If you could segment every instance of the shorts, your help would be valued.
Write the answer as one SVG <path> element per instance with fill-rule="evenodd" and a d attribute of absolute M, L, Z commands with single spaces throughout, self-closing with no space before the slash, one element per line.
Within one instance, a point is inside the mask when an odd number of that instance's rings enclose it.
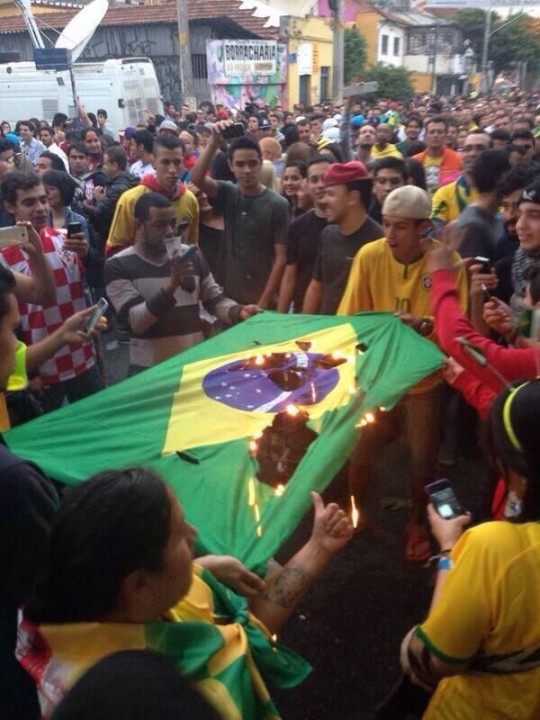
<path fill-rule="evenodd" d="M 440 440 L 440 410 L 442 385 L 423 393 L 405 395 L 391 411 L 376 413 L 376 422 L 363 428 L 359 441 L 350 458 L 351 463 L 358 466 L 371 468 L 379 458 L 384 447 L 399 437 L 404 435 L 411 457 L 411 472 L 413 477 L 422 478 L 433 478 L 436 472 Z"/>

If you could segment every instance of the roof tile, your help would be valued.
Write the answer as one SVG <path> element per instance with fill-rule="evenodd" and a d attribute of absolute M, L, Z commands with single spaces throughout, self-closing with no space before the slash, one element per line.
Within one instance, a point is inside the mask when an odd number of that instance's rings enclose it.
<path fill-rule="evenodd" d="M 279 33 L 276 28 L 264 28 L 265 19 L 254 17 L 251 10 L 240 10 L 241 0 L 190 0 L 188 7 L 189 21 L 222 19 L 234 22 L 259 37 L 269 39 L 276 39 Z M 176 2 L 165 2 L 161 4 L 149 5 L 125 5 L 114 7 L 110 7 L 101 23 L 104 26 L 120 26 L 130 24 L 170 23 L 177 21 L 177 9 Z M 68 10 L 34 15 L 38 25 L 53 27 L 60 30 L 74 17 L 78 10 Z M 21 14 L 1 18 L 0 34 L 25 31 L 25 26 Z"/>

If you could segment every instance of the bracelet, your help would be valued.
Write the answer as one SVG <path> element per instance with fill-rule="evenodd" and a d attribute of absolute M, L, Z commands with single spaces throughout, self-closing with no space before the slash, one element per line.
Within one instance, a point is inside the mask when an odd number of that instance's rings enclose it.
<path fill-rule="evenodd" d="M 449 570 L 453 568 L 453 562 L 451 558 L 446 556 L 440 556 L 437 565 L 437 570 Z"/>
<path fill-rule="evenodd" d="M 438 554 L 431 556 L 426 562 L 424 567 L 430 568 L 437 560 L 437 569 L 450 569 L 453 565 L 453 561 L 448 556 L 452 551 L 452 547 L 447 549 L 441 550 Z M 441 567 L 441 562 L 450 563 L 449 567 Z"/>

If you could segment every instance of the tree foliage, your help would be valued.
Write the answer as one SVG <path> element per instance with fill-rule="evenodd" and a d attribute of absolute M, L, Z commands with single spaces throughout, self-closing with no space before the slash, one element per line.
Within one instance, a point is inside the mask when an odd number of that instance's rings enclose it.
<path fill-rule="evenodd" d="M 367 70 L 366 81 L 377 81 L 379 88 L 375 96 L 405 101 L 411 98 L 415 93 L 411 77 L 412 73 L 403 67 L 376 65 Z"/>
<path fill-rule="evenodd" d="M 492 64 L 495 74 L 508 69 L 516 63 L 527 62 L 531 70 L 540 67 L 540 28 L 537 20 L 524 13 L 514 19 L 508 18 L 501 18 L 497 13 L 491 12 L 491 33 L 489 43 L 488 59 Z M 469 40 L 472 48 L 476 54 L 478 66 L 481 62 L 486 16 L 486 11 L 472 8 L 459 10 L 453 18 L 463 33 L 463 37 Z"/>
<path fill-rule="evenodd" d="M 344 79 L 345 85 L 349 85 L 361 80 L 366 65 L 367 55 L 366 40 L 356 27 L 347 27 L 344 32 Z"/>

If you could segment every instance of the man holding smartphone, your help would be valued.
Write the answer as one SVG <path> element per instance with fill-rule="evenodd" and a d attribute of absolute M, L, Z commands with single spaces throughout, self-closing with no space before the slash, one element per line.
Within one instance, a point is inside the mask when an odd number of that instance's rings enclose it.
<path fill-rule="evenodd" d="M 49 208 L 46 191 L 39 177 L 30 172 L 14 171 L 7 176 L 1 186 L 5 205 L 17 222 L 32 223 L 29 233 L 38 232 L 44 257 L 53 272 L 56 291 L 55 297 L 42 305 L 20 303 L 22 338 L 27 346 L 45 338 L 59 328 L 66 318 L 87 307 L 83 282 L 83 270 L 82 259 L 88 254 L 88 246 L 83 232 L 72 232 L 70 237 L 65 237 L 52 227 L 47 227 Z M 40 366 L 38 375 L 41 386 L 39 398 L 45 411 L 56 409 L 66 402 L 73 402 L 101 389 L 102 383 L 96 364 L 96 357 L 93 342 L 86 342 L 79 345 L 66 345 Z M 20 247 L 13 246 L 1 250 L 0 261 L 11 269 L 26 276 L 32 276 L 31 262 L 28 253 Z"/>
<path fill-rule="evenodd" d="M 289 221 L 289 207 L 286 199 L 261 184 L 262 155 L 258 143 L 246 136 L 234 139 L 228 150 L 228 162 L 237 182 L 217 181 L 207 175 L 214 155 L 224 143 L 223 132 L 233 125 L 228 121 L 220 121 L 212 126 L 212 139 L 200 156 L 192 171 L 192 182 L 206 194 L 214 207 L 224 214 L 225 234 L 221 265 L 217 278 L 224 288 L 226 294 L 241 303 L 255 304 L 262 308 L 276 307 L 277 295 L 285 267 L 287 238 Z"/>
<path fill-rule="evenodd" d="M 142 194 L 135 204 L 134 213 L 136 224 L 135 244 L 108 260 L 105 265 L 105 282 L 107 294 L 123 323 L 128 327 L 130 336 L 130 375 L 137 373 L 203 340 L 203 322 L 200 311 L 200 303 L 210 313 L 228 325 L 255 314 L 260 309 L 255 305 L 240 305 L 226 296 L 214 279 L 203 256 L 196 246 L 187 244 L 177 235 L 175 210 L 170 200 L 158 193 Z"/>

